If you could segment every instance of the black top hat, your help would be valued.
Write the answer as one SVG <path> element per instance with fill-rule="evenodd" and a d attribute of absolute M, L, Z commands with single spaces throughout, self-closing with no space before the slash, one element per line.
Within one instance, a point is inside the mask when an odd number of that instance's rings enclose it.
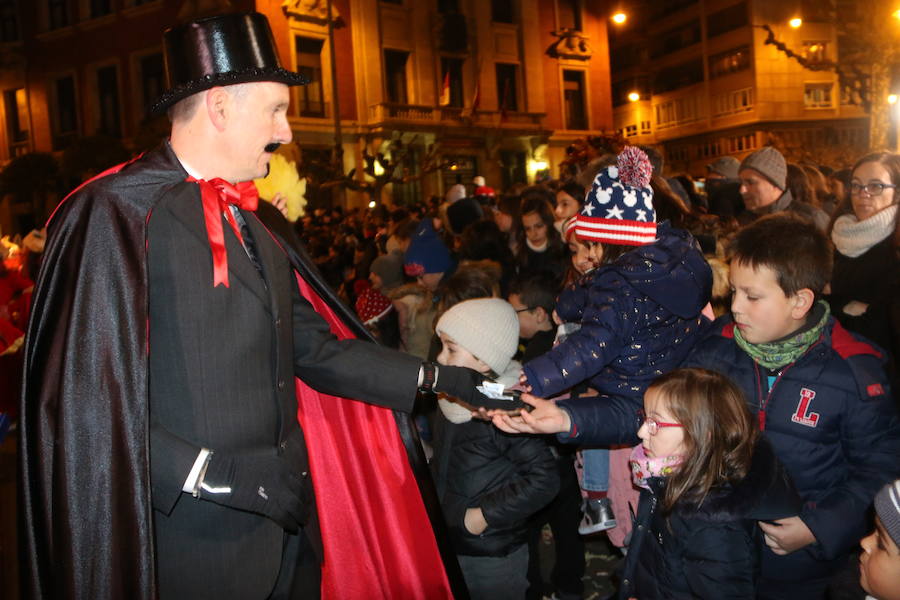
<path fill-rule="evenodd" d="M 262 81 L 280 82 L 289 85 L 302 85 L 310 83 L 305 76 L 285 70 L 280 64 L 268 20 L 263 14 L 253 12 L 217 16 L 201 19 L 171 28 L 164 32 L 164 50 L 166 85 L 167 89 L 150 109 L 151 114 L 159 114 L 184 98 L 212 87 Z"/>

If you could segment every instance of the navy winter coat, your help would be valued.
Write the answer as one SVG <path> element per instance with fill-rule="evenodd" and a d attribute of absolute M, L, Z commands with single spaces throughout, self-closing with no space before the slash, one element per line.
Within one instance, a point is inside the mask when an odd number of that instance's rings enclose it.
<path fill-rule="evenodd" d="M 757 444 L 748 474 L 738 483 L 713 489 L 699 506 L 684 502 L 678 503 L 667 517 L 660 508 L 666 480 L 652 477 L 648 482 L 652 490 L 642 489 L 630 545 L 621 577 L 619 596 L 623 600 L 634 597 L 644 600 L 682 599 L 723 600 L 746 600 L 754 598 L 761 553 L 765 546 L 757 521 L 779 519 L 797 514 L 802 501 L 767 440 L 761 438 Z"/>
<path fill-rule="evenodd" d="M 611 264 L 599 268 L 593 273 L 581 320 L 582 327 L 545 355 L 532 360 L 523 369 L 536 396 L 550 397 L 586 380 L 603 395 L 622 396 L 632 399 L 638 408 L 645 389 L 654 378 L 677 367 L 700 337 L 704 320 L 700 313 L 709 300 L 712 282 L 711 271 L 694 239 L 685 231 L 672 228 L 665 222 L 658 225 L 658 241 L 627 252 Z"/>
<path fill-rule="evenodd" d="M 815 536 L 817 542 L 783 557 L 766 550 L 763 556 L 762 572 L 765 577 L 777 580 L 803 580 L 829 575 L 858 545 L 858 540 L 868 532 L 866 513 L 878 489 L 900 476 L 900 424 L 883 367 L 884 360 L 880 350 L 830 318 L 820 339 L 795 362 L 782 368 L 770 389 L 766 371 L 737 346 L 733 338 L 734 323 L 729 315 L 715 321 L 708 337 L 698 344 L 684 366 L 699 366 L 728 375 L 744 392 L 751 412 L 764 415 L 760 422 L 765 435 L 790 474 L 805 504 L 799 515 Z"/>

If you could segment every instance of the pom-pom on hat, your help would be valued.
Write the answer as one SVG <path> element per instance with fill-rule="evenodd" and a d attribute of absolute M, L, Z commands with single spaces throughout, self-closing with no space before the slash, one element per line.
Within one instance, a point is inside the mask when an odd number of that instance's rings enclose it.
<path fill-rule="evenodd" d="M 585 204 L 576 217 L 575 235 L 582 241 L 638 246 L 654 242 L 656 238 L 655 213 L 652 202 L 653 192 L 650 186 L 652 168 L 646 153 L 634 146 L 628 146 L 618 155 L 617 164 L 606 167 L 597 175 L 585 199 Z"/>
<path fill-rule="evenodd" d="M 874 502 L 875 510 L 885 529 L 890 536 L 894 543 L 900 546 L 900 480 L 897 480 L 887 485 L 876 494 Z"/>
<path fill-rule="evenodd" d="M 404 258 L 404 271 L 408 276 L 417 277 L 429 273 L 444 273 L 452 270 L 454 264 L 449 251 L 434 229 L 430 218 L 425 218 L 418 226 L 412 238 Z"/>
<path fill-rule="evenodd" d="M 371 325 L 377 322 L 391 311 L 393 307 L 391 300 L 373 288 L 367 288 L 357 299 L 355 306 L 358 315 L 365 325 Z"/>
<path fill-rule="evenodd" d="M 446 335 L 471 354 L 485 363 L 498 375 L 502 375 L 509 366 L 517 349 L 519 330 L 518 318 L 512 305 L 504 300 L 496 298 L 478 298 L 464 301 L 453 306 L 440 317 L 435 328 L 436 333 Z"/>

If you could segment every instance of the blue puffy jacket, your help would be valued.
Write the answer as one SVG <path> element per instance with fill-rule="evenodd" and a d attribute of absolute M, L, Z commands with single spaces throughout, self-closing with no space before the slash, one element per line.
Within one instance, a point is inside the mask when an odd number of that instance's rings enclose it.
<path fill-rule="evenodd" d="M 776 580 L 803 580 L 826 576 L 842 563 L 868 529 L 866 513 L 878 489 L 900 476 L 900 424 L 883 367 L 884 360 L 880 351 L 863 338 L 849 332 L 831 317 L 820 339 L 795 362 L 781 369 L 769 391 L 766 371 L 737 346 L 733 338 L 734 324 L 729 315 L 714 322 L 707 338 L 697 345 L 684 366 L 699 366 L 726 374 L 742 389 L 753 414 L 765 413 L 760 423 L 765 435 L 788 470 L 804 502 L 800 517 L 816 537 L 817 542 L 786 556 L 778 556 L 770 551 L 763 553 L 762 576 Z"/>
<path fill-rule="evenodd" d="M 658 225 L 658 240 L 652 244 L 638 247 L 595 271 L 591 279 L 581 319 L 582 327 L 546 354 L 530 361 L 523 369 L 536 396 L 550 397 L 586 380 L 602 394 L 628 397 L 639 407 L 644 390 L 654 378 L 677 367 L 701 336 L 704 320 L 700 313 L 709 300 L 712 282 L 711 271 L 696 243 L 689 233 L 669 227 L 666 222 Z"/>

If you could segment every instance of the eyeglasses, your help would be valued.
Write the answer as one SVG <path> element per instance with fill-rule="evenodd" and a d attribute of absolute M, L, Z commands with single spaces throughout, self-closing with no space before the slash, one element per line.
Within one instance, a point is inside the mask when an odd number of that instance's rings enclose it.
<path fill-rule="evenodd" d="M 879 182 L 871 182 L 866 184 L 852 183 L 850 185 L 850 190 L 852 194 L 857 195 L 864 189 L 868 196 L 880 196 L 886 188 L 892 189 L 897 187 L 896 185 Z"/>
<path fill-rule="evenodd" d="M 530 311 L 534 309 L 534 307 L 524 307 L 526 308 L 519 309 L 515 309 L 515 311 L 517 314 L 523 312 Z"/>
<path fill-rule="evenodd" d="M 679 423 L 673 423 L 658 421 L 654 419 L 647 417 L 643 409 L 639 409 L 637 413 L 638 421 L 638 429 L 642 425 L 646 425 L 648 433 L 652 436 L 655 436 L 658 432 L 660 428 L 671 427 L 683 427 L 683 425 Z"/>

